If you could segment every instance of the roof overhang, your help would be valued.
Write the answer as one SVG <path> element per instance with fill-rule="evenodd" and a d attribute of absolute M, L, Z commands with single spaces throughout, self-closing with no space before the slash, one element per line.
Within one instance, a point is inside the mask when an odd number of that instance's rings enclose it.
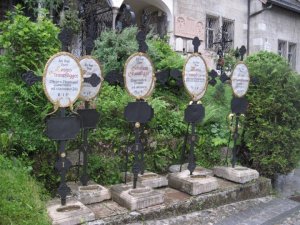
<path fill-rule="evenodd" d="M 300 13 L 300 1 L 296 0 L 269 0 L 269 3 L 273 4 L 291 11 L 298 13 Z"/>

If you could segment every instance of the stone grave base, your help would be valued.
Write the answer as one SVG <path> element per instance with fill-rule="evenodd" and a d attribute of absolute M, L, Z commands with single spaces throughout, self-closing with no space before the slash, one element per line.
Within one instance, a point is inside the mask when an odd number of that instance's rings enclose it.
<path fill-rule="evenodd" d="M 214 167 L 213 171 L 215 176 L 223 178 L 234 182 L 243 184 L 258 178 L 259 177 L 259 173 L 255 170 L 245 167 L 237 166 L 234 168 L 230 167 L 216 166 L 218 167 Z"/>
<path fill-rule="evenodd" d="M 47 208 L 47 210 L 48 214 L 51 219 L 52 223 L 52 225 L 74 225 L 83 223 L 95 220 L 95 214 L 88 208 L 80 202 L 78 201 L 71 200 L 67 200 L 67 204 L 65 206 L 61 206 L 60 200 L 55 200 L 51 202 L 50 202 Z"/>
<path fill-rule="evenodd" d="M 96 184 L 93 185 L 81 186 L 78 187 L 77 198 L 78 200 L 84 204 L 91 204 L 101 202 L 105 200 L 107 200 L 111 198 L 111 194 L 110 191 L 106 188 L 100 185 Z"/>
<path fill-rule="evenodd" d="M 169 182 L 169 186 L 178 190 L 182 191 L 191 195 L 197 195 L 215 190 L 218 188 L 218 182 L 216 178 L 208 175 L 205 171 L 201 172 L 195 171 L 194 170 L 193 175 L 190 175 L 190 171 L 188 170 L 184 170 L 184 171 L 176 173 L 169 174 L 168 178 Z"/>
<path fill-rule="evenodd" d="M 156 191 L 149 187 L 141 186 L 143 185 L 138 185 L 136 189 L 131 188 L 133 187 L 132 183 L 127 183 L 129 184 L 120 184 L 112 186 L 111 189 L 112 200 L 116 202 L 120 205 L 129 209 L 130 210 L 136 210 L 141 209 L 160 204 L 164 202 L 164 195 L 160 192 Z"/>
<path fill-rule="evenodd" d="M 209 169 L 204 168 L 200 166 L 196 166 L 195 170 L 193 171 L 198 172 L 204 173 L 203 172 L 208 175 L 213 176 L 213 171 Z M 172 173 L 180 172 L 180 164 L 174 164 L 176 165 L 171 165 L 169 168 L 169 172 Z M 189 163 L 184 163 L 186 164 L 182 164 L 181 169 L 181 171 L 187 170 L 188 164 Z"/>
<path fill-rule="evenodd" d="M 158 188 L 168 186 L 168 180 L 165 176 L 159 175 L 155 173 L 151 172 L 146 172 L 142 175 L 138 174 L 138 179 L 137 181 L 139 185 L 141 185 L 153 188 Z M 133 174 L 131 173 L 127 173 L 127 181 L 132 182 L 133 182 Z M 125 172 L 123 175 L 123 180 L 125 180 Z"/>

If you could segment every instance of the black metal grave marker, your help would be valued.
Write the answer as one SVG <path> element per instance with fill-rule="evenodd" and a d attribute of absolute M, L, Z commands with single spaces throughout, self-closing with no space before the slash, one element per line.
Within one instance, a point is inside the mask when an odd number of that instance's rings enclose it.
<path fill-rule="evenodd" d="M 220 78 L 223 83 L 230 79 L 234 95 L 231 102 L 231 110 L 235 118 L 235 122 L 232 126 L 233 134 L 233 138 L 234 144 L 233 142 L 232 157 L 231 162 L 233 169 L 237 161 L 237 141 L 239 137 L 239 133 L 238 132 L 240 119 L 241 115 L 245 114 L 247 110 L 249 104 L 247 100 L 244 96 L 247 92 L 250 80 L 248 68 L 246 66 L 243 62 L 239 62 L 235 67 L 230 78 L 223 71 L 220 77 Z M 243 61 L 246 50 L 245 46 L 240 47 L 242 48 L 237 48 L 236 53 L 236 58 L 240 57 L 240 60 Z M 229 143 L 230 143 L 231 134 L 230 132 Z M 221 67 L 221 72 L 223 70 Z M 246 83 L 246 88 L 245 86 Z"/>
<path fill-rule="evenodd" d="M 206 64 L 204 60 L 198 52 L 201 42 L 198 37 L 195 37 L 193 41 L 194 49 L 194 54 L 188 58 L 184 67 L 183 78 L 183 82 L 186 89 L 189 94 L 193 100 L 187 107 L 184 114 L 184 119 L 188 124 L 187 132 L 184 143 L 181 155 L 181 166 L 183 164 L 186 148 L 186 143 L 189 138 L 190 148 L 188 155 L 188 170 L 190 171 L 190 175 L 192 175 L 196 167 L 196 160 L 194 152 L 195 145 L 197 140 L 196 129 L 196 124 L 201 122 L 205 116 L 205 109 L 203 105 L 198 103 L 205 93 L 208 83 L 214 86 L 216 74 L 215 70 L 210 73 L 211 81 L 208 81 L 208 77 L 207 68 Z M 188 135 L 189 131 L 189 126 L 191 123 L 191 135 Z M 197 79 L 194 78 L 197 74 Z"/>
<path fill-rule="evenodd" d="M 77 112 L 79 115 L 81 122 L 81 127 L 83 131 L 83 137 L 82 135 L 83 143 L 82 148 L 79 150 L 83 152 L 83 168 L 82 173 L 80 177 L 80 180 L 83 186 L 87 186 L 89 179 L 88 170 L 87 172 L 88 162 L 88 155 L 89 151 L 88 136 L 89 130 L 96 128 L 100 115 L 96 109 L 90 109 L 90 100 L 96 97 L 100 90 L 103 78 L 102 77 L 102 71 L 100 63 L 97 60 L 90 56 L 85 56 L 81 58 L 80 63 L 82 67 L 85 72 L 84 77 L 84 85 L 80 93 L 80 97 L 84 102 L 84 109 L 78 109 Z"/>
<path fill-rule="evenodd" d="M 55 165 L 56 170 L 59 172 L 61 178 L 59 188 L 58 186 L 57 192 L 60 196 L 61 200 L 61 205 L 66 205 L 66 196 L 70 193 L 70 189 L 66 183 L 66 173 L 73 164 L 67 159 L 65 149 L 68 140 L 75 139 L 80 130 L 80 121 L 78 117 L 74 116 L 66 116 L 66 107 L 72 107 L 73 102 L 75 102 L 79 96 L 79 93 L 82 80 L 81 68 L 77 59 L 70 54 L 65 52 L 61 52 L 53 56 L 48 62 L 45 68 L 45 74 L 43 78 L 44 88 L 45 93 L 49 100 L 54 104 L 55 108 L 59 109 L 57 116 L 48 118 L 46 123 L 47 127 L 46 134 L 49 138 L 49 139 L 57 141 L 58 145 L 59 158 Z M 74 92 L 70 92 L 62 88 L 57 88 L 55 84 L 60 84 L 60 78 L 56 78 L 48 74 L 48 69 L 52 63 L 54 67 L 60 68 L 56 73 L 61 73 L 62 72 L 61 68 L 65 66 L 72 70 L 72 72 L 77 75 L 77 79 L 73 80 L 74 86 L 69 89 L 74 89 Z M 72 31 L 67 29 L 63 29 L 59 36 L 62 43 L 62 50 L 68 50 L 68 46 L 72 37 Z M 64 66 L 60 65 L 65 62 Z"/>
<path fill-rule="evenodd" d="M 127 148 L 126 155 L 126 162 L 125 169 L 127 167 L 128 159 L 128 154 L 130 150 L 134 153 L 134 160 L 132 169 L 133 177 L 133 188 L 135 189 L 137 185 L 138 173 L 144 174 L 144 148 L 140 138 L 142 124 L 146 124 L 148 122 L 153 118 L 154 112 L 153 108 L 143 100 L 149 96 L 150 96 L 154 88 L 155 80 L 154 75 L 153 66 L 150 60 L 145 53 L 149 49 L 145 41 L 146 35 L 143 31 L 139 31 L 136 36 L 139 46 L 139 53 L 134 54 L 130 56 L 125 65 L 124 78 L 125 87 L 130 95 L 136 98 L 136 102 L 131 102 L 125 107 L 124 114 L 126 120 L 134 125 L 135 143 L 131 146 Z M 145 75 L 143 80 L 139 81 L 135 83 L 138 78 L 134 79 L 129 78 L 128 74 L 140 74 L 141 72 Z M 126 183 L 127 170 L 126 169 L 125 174 L 125 181 Z"/>

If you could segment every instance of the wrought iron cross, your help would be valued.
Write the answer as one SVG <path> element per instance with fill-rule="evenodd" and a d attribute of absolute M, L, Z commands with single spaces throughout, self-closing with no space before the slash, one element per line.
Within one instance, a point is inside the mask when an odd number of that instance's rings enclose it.
<path fill-rule="evenodd" d="M 221 39 L 216 42 L 213 43 L 213 45 L 219 45 L 221 46 L 221 50 L 220 48 L 217 53 L 219 56 L 223 56 L 224 52 L 226 49 L 226 44 L 229 43 L 230 43 L 234 40 L 227 39 L 226 34 L 225 36 L 226 31 L 225 30 L 225 26 L 222 26 L 221 29 Z M 220 50 L 222 51 L 219 51 Z"/>

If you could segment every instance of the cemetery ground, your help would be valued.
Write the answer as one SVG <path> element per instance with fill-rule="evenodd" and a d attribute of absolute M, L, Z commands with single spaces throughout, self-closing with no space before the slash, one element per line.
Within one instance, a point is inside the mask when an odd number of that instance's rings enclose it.
<path fill-rule="evenodd" d="M 259 171 L 260 177 L 241 184 L 214 177 L 212 183 L 217 180 L 219 187 L 207 193 L 197 194 L 193 196 L 169 187 L 155 189 L 155 196 L 164 196 L 164 200 L 157 205 L 135 210 L 129 210 L 113 201 L 109 200 L 87 206 L 62 207 L 57 212 L 70 212 L 68 219 L 75 219 L 81 208 L 86 210 L 90 225 L 105 224 L 147 223 L 152 224 L 235 224 L 238 219 L 243 224 L 297 224 L 299 216 L 299 194 L 299 170 L 293 170 L 299 166 L 300 154 L 300 76 L 291 70 L 285 59 L 273 53 L 261 52 L 248 56 L 244 62 L 254 82 L 249 82 L 249 89 L 243 88 L 243 96 L 247 92 L 246 98 L 249 103 L 245 116 L 239 117 L 240 126 L 233 124 L 230 104 L 234 95 L 229 82 L 222 83 L 218 76 L 215 82 L 215 86 L 209 85 L 200 103 L 205 107 L 205 115 L 202 122 L 192 126 L 193 130 L 192 136 L 186 136 L 188 126 L 185 120 L 184 113 L 191 99 L 190 93 L 185 90 L 181 71 L 185 60 L 170 48 L 166 40 L 143 36 L 136 42 L 137 28 L 133 27 L 123 30 L 120 34 L 113 31 L 104 32 L 96 41 L 92 56 L 99 60 L 104 68 L 104 80 L 99 95 L 88 106 L 101 114 L 100 120 L 84 139 L 81 135 L 66 144 L 59 136 L 57 145 L 45 135 L 49 115 L 61 105 L 54 105 L 62 99 L 52 99 L 51 88 L 44 94 L 44 88 L 40 81 L 47 61 L 54 55 L 61 57 L 68 57 L 61 66 L 70 66 L 69 62 L 74 62 L 74 74 L 81 70 L 76 58 L 67 53 L 61 53 L 56 55 L 61 47 L 58 38 L 59 29 L 47 17 L 34 23 L 24 16 L 18 7 L 15 12 L 10 13 L 6 21 L 0 23 L 0 46 L 4 51 L 0 58 L 0 171 L 0 224 L 37 224 L 44 225 L 51 223 L 46 210 L 53 205 L 53 200 L 61 207 L 57 192 L 68 203 L 72 202 L 77 189 L 73 182 L 79 183 L 82 173 L 78 150 L 88 145 L 83 145 L 83 139 L 89 143 L 90 153 L 86 168 L 91 181 L 109 188 L 122 182 L 122 172 L 142 169 L 136 163 L 134 149 L 141 151 L 141 142 L 145 147 L 144 161 L 146 170 L 167 176 L 170 165 L 185 161 L 190 162 L 189 171 L 193 171 L 196 165 L 210 169 L 218 166 L 230 164 L 231 155 L 228 156 L 224 149 L 231 149 L 240 145 L 237 164 Z M 148 97 L 147 104 L 155 113 L 149 113 L 152 120 L 143 127 L 137 122 L 130 126 L 124 115 L 124 108 L 135 99 L 127 93 L 122 75 L 127 59 L 139 50 L 145 49 L 146 42 L 149 47 L 148 54 L 158 74 L 155 89 L 150 81 L 147 86 L 152 91 L 145 91 L 143 96 L 139 96 L 140 92 L 134 92 L 134 97 Z M 82 100 L 75 103 L 76 92 L 71 102 L 64 99 L 63 106 L 70 106 L 70 111 L 60 111 L 62 116 L 70 116 L 77 110 L 87 106 Z M 225 62 L 232 64 L 223 66 L 233 69 L 237 62 L 232 51 L 224 57 Z M 284 190 L 281 195 L 271 190 L 271 178 L 277 189 Z M 128 157 L 128 166 L 124 166 L 129 145 L 134 147 Z M 72 166 L 67 159 L 77 150 L 77 154 Z M 93 84 L 99 84 L 100 79 L 95 76 L 87 81 Z M 210 174 L 196 174 L 195 179 L 207 178 Z M 72 189 L 72 194 L 64 198 L 68 191 L 65 180 Z M 188 154 L 181 149 L 194 149 L 194 155 Z M 131 196 L 143 196 L 143 192 L 133 192 Z M 196 98 L 192 105 L 201 105 Z M 79 217 L 77 223 L 84 222 L 84 218 Z M 147 61 L 145 57 L 136 61 Z M 276 178 L 280 174 L 289 176 Z M 210 81 L 214 77 L 205 76 Z M 80 87 L 80 79 L 75 82 Z M 241 168 L 237 173 L 248 169 Z M 71 167 L 67 174 L 66 167 Z M 150 188 L 141 188 L 146 191 Z"/>

